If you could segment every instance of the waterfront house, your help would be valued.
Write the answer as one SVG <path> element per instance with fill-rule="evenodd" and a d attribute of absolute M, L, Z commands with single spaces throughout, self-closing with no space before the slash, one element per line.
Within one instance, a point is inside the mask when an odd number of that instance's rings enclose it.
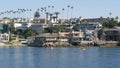
<path fill-rule="evenodd" d="M 87 30 L 93 32 L 96 30 L 98 30 L 102 28 L 102 25 L 90 23 L 88 24 L 78 24 L 73 27 L 73 30 L 77 31 L 82 30 L 80 31 L 85 32 Z"/>
<path fill-rule="evenodd" d="M 8 42 L 9 40 L 9 25 L 7 24 L 0 24 L 0 41 L 4 42 Z"/>
<path fill-rule="evenodd" d="M 67 46 L 68 44 L 68 37 L 66 36 L 61 36 L 58 34 L 57 33 L 53 34 L 47 33 L 43 33 L 45 34 L 41 34 L 34 37 L 34 43 L 32 40 L 33 44 L 32 45 L 29 41 L 30 44 L 27 45 L 38 46 L 44 47 L 55 46 Z"/>
<path fill-rule="evenodd" d="M 69 42 L 75 45 L 79 45 L 81 42 L 82 41 L 84 40 L 84 32 L 78 31 L 73 31 L 69 33 Z"/>
<path fill-rule="evenodd" d="M 0 34 L 0 42 L 9 42 L 9 34 L 5 33 L 4 34 Z"/>
<path fill-rule="evenodd" d="M 37 33 L 38 34 L 40 34 L 44 32 L 44 29 L 49 27 L 49 24 L 45 24 L 35 23 L 37 24 L 33 24 L 30 26 L 30 30 L 31 29 Z"/>
<path fill-rule="evenodd" d="M 120 27 L 116 27 L 118 28 L 107 28 L 103 30 L 98 31 L 98 36 L 99 40 L 95 42 L 99 45 L 106 46 L 116 46 L 120 44 Z"/>
<path fill-rule="evenodd" d="M 102 32 L 104 32 L 104 36 L 103 34 L 105 40 L 108 41 L 120 41 L 120 28 L 113 28 L 109 29 L 106 29 Z"/>

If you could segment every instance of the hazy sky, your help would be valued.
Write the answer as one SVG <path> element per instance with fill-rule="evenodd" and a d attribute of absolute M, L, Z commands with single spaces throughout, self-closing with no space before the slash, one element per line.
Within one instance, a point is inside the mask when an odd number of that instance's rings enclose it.
<path fill-rule="evenodd" d="M 82 16 L 84 18 L 94 18 L 102 16 L 104 17 L 108 17 L 110 12 L 112 13 L 112 16 L 119 16 L 120 18 L 120 0 L 0 0 L 0 12 L 13 9 L 24 8 L 32 9 L 31 15 L 32 17 L 33 12 L 36 12 L 34 11 L 38 9 L 36 8 L 47 7 L 49 5 L 53 5 L 56 7 L 50 11 L 57 11 L 61 12 L 60 18 L 62 15 L 63 13 L 64 15 L 62 16 L 64 16 L 66 19 L 68 10 L 67 5 L 70 5 L 74 7 L 72 16 L 74 17 L 78 17 Z M 68 12 L 69 17 L 71 16 L 71 12 L 73 11 L 69 10 L 69 14 Z M 62 8 L 66 8 L 65 9 L 64 13 L 62 12 Z M 26 15 L 30 15 L 30 13 L 26 13 Z"/>

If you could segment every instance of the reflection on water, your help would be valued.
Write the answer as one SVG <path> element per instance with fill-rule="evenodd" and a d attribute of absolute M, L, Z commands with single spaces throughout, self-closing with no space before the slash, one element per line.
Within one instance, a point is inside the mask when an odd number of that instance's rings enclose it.
<path fill-rule="evenodd" d="M 0 66 L 6 68 L 120 68 L 120 64 L 119 66 L 120 61 L 119 56 L 120 58 L 120 47 L 105 47 L 101 48 L 97 47 L 90 47 L 85 49 L 87 50 L 82 50 L 79 48 L 53 48 L 55 49 L 48 48 L 44 48 L 28 47 L 0 47 Z"/>

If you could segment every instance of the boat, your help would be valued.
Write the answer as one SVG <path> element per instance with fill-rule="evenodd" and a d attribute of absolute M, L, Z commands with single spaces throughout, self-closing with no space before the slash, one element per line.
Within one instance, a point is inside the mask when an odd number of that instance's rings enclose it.
<path fill-rule="evenodd" d="M 86 48 L 82 47 L 79 48 L 82 50 L 86 50 Z"/>

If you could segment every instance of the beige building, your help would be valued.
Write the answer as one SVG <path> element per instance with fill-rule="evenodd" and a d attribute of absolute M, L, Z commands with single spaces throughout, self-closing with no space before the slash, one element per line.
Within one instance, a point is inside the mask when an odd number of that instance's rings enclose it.
<path fill-rule="evenodd" d="M 2 19 L 0 22 L 1 23 L 6 24 L 11 23 L 11 20 L 9 19 Z"/>

